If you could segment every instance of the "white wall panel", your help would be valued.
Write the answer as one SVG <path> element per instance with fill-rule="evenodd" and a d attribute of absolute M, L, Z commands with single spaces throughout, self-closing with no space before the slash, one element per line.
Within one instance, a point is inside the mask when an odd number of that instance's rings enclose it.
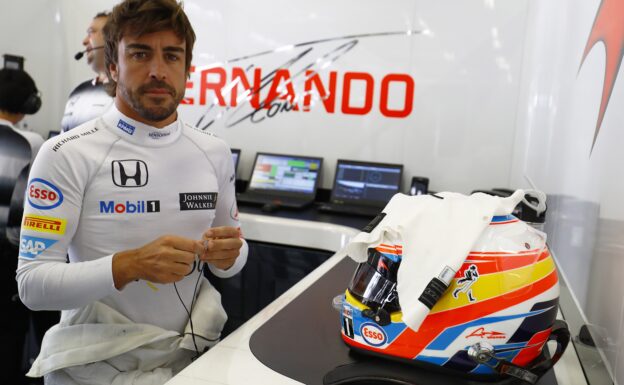
<path fill-rule="evenodd" d="M 443 4 L 415 1 L 396 1 L 391 8 L 379 1 L 273 1 L 269 4 L 239 0 L 225 3 L 213 1 L 186 2 L 187 6 L 214 10 L 210 15 L 190 13 L 194 26 L 216 24 L 214 33 L 200 36 L 195 51 L 195 65 L 200 69 L 216 65 L 225 69 L 230 82 L 232 67 L 250 68 L 248 74 L 251 79 L 253 68 L 261 68 L 264 75 L 299 55 L 304 55 L 288 67 L 296 95 L 301 96 L 304 89 L 304 77 L 294 75 L 313 63 L 327 87 L 330 71 L 336 71 L 337 77 L 335 113 L 327 113 L 318 99 L 310 112 L 295 111 L 276 113 L 262 110 L 255 114 L 256 124 L 249 119 L 233 124 L 254 110 L 248 104 L 241 107 L 182 106 L 183 115 L 200 126 L 214 120 L 208 129 L 227 139 L 233 147 L 242 149 L 241 175 L 248 176 L 255 151 L 268 151 L 323 156 L 326 162 L 323 186 L 330 187 L 336 158 L 371 160 L 406 164 L 404 183 L 413 175 L 430 176 L 432 189 L 468 192 L 472 189 L 505 185 L 508 179 L 524 40 L 524 28 L 526 21 L 526 2 L 472 2 L 448 1 Z M 380 112 L 382 78 L 392 73 L 408 75 L 415 83 L 412 112 L 404 118 L 388 118 Z M 344 77 L 347 72 L 363 72 L 371 75 L 374 80 L 372 109 L 364 115 L 347 114 L 341 111 Z M 405 106 L 405 85 L 393 82 L 387 107 L 399 110 Z M 349 100 L 354 107 L 365 106 L 364 82 L 354 82 Z M 201 75 L 197 71 L 192 75 L 193 87 L 186 93 L 197 100 L 201 95 Z M 416 33 L 362 37 L 366 34 L 415 31 Z M 270 85 L 261 91 L 261 99 L 266 98 Z M 214 13 L 220 14 L 219 20 L 209 20 Z M 282 15 L 276 23 L 276 9 Z M 214 91 L 208 91 L 208 98 L 214 98 Z M 332 54 L 337 49 L 342 55 Z M 213 83 L 218 77 L 209 78 Z"/>
<path fill-rule="evenodd" d="M 620 69 L 595 145 L 592 150 L 605 76 L 606 45 L 599 41 L 589 53 L 581 66 L 582 59 L 601 1 L 562 1 L 534 2 L 530 5 L 525 62 L 518 114 L 516 142 L 510 185 L 527 186 L 526 175 L 550 195 L 547 229 L 550 244 L 599 346 L 616 381 L 622 384 L 624 360 L 618 348 L 624 341 L 622 330 L 624 300 L 622 296 L 624 285 L 620 277 L 624 269 L 624 203 L 624 183 L 621 176 L 621 166 L 624 162 L 624 133 L 621 129 L 624 123 L 624 69 Z M 608 13 L 606 26 L 613 43 L 620 44 L 624 37 L 621 27 L 624 11 Z M 622 56 L 621 45 L 610 47 L 611 54 Z M 605 0 L 602 4 L 615 4 Z"/>
<path fill-rule="evenodd" d="M 47 131 L 60 128 L 60 121 L 65 102 L 62 96 L 65 92 L 67 82 L 66 59 L 66 52 L 63 42 L 63 19 L 60 6 L 57 0 L 44 0 L 21 2 L 17 2 L 9 0 L 0 0 L 0 54 L 11 54 L 26 57 L 24 68 L 34 80 L 41 94 L 42 106 L 37 114 L 26 117 L 21 123 L 25 128 L 39 133 L 47 137 Z"/>

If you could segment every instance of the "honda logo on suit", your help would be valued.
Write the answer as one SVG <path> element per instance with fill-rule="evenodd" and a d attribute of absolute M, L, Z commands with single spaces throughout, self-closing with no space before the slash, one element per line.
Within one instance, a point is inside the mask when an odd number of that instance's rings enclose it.
<path fill-rule="evenodd" d="M 141 187 L 146 185 L 148 181 L 148 171 L 146 163 L 141 160 L 132 159 L 128 160 L 118 160 L 112 161 L 112 180 L 115 185 L 121 187 Z"/>

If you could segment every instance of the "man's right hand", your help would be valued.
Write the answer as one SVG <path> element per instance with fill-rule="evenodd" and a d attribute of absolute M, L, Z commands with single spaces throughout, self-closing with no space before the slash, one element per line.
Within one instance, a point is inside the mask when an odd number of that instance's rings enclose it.
<path fill-rule="evenodd" d="M 196 254 L 201 255 L 204 250 L 202 242 L 172 235 L 165 235 L 137 249 L 124 251 L 114 254 L 112 264 L 113 278 L 115 287 L 119 290 L 123 289 L 127 283 L 140 279 L 156 283 L 170 283 L 179 281 L 192 270 Z"/>

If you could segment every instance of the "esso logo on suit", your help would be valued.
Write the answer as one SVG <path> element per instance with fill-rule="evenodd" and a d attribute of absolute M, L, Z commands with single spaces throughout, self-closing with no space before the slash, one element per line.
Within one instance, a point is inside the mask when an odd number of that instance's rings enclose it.
<path fill-rule="evenodd" d="M 27 190 L 27 198 L 30 206 L 42 210 L 49 210 L 57 207 L 61 205 L 63 201 L 63 195 L 59 188 L 58 188 L 53 184 L 41 178 L 35 178 L 30 181 Z"/>
<path fill-rule="evenodd" d="M 361 334 L 366 342 L 373 346 L 380 346 L 386 343 L 387 338 L 385 332 L 380 328 L 374 324 L 370 323 L 364 323 L 361 328 Z"/>

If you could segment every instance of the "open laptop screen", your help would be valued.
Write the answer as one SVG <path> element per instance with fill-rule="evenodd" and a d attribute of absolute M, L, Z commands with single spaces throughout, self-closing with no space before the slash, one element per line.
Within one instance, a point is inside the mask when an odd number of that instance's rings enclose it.
<path fill-rule="evenodd" d="M 249 184 L 249 189 L 253 191 L 274 192 L 279 192 L 300 195 L 315 195 L 317 186 L 321 169 L 322 159 L 309 157 L 288 155 L 261 153 L 257 153 L 252 173 Z"/>
<path fill-rule="evenodd" d="M 236 172 L 238 167 L 241 150 L 239 149 L 234 149 L 232 148 L 231 150 L 233 162 L 234 164 L 235 174 Z"/>
<path fill-rule="evenodd" d="M 367 205 L 373 205 L 383 207 L 391 198 L 395 194 L 400 191 L 403 166 L 396 164 L 373 163 L 344 160 L 338 160 L 336 170 L 332 192 L 331 201 L 337 203 L 351 203 Z"/>

